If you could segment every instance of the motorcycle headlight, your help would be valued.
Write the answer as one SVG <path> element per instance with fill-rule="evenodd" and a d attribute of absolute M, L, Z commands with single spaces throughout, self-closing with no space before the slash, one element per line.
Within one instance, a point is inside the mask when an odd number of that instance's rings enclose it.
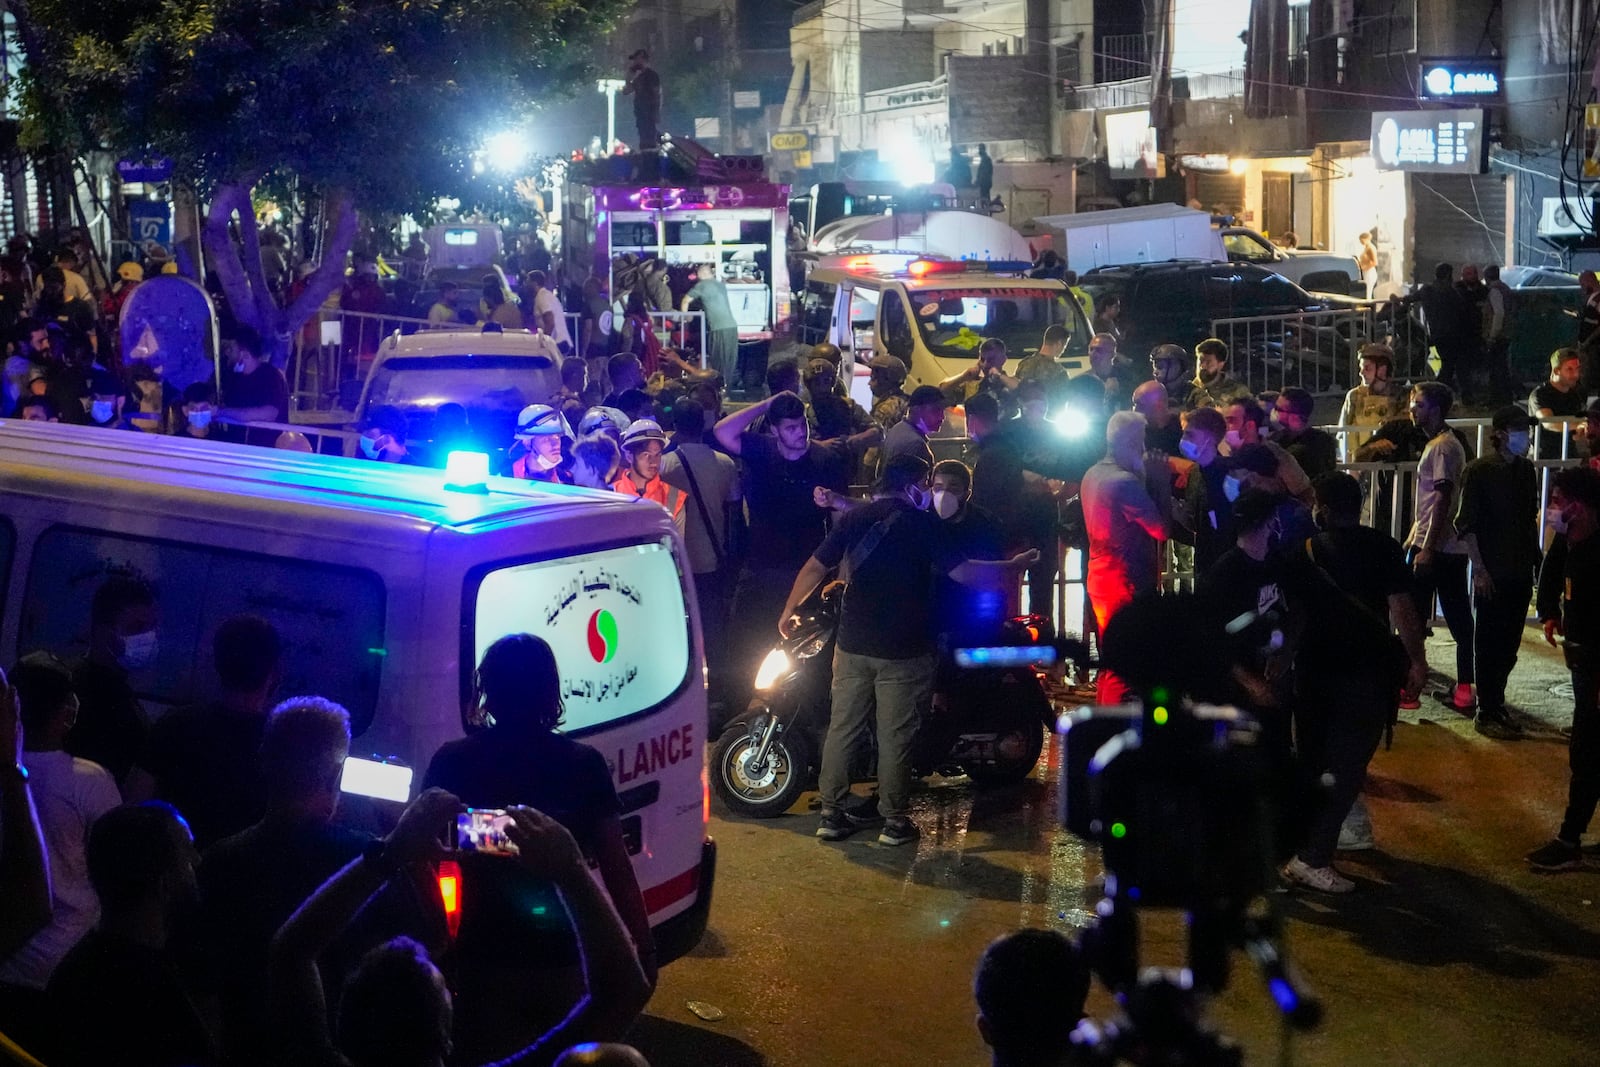
<path fill-rule="evenodd" d="M 754 685 L 756 690 L 763 691 L 770 689 L 791 670 L 791 660 L 787 653 L 780 648 L 774 648 L 766 656 L 757 672 Z"/>

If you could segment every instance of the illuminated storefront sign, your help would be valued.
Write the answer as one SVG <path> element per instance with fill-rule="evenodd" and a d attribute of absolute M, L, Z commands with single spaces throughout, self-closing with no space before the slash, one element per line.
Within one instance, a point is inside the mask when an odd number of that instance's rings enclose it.
<path fill-rule="evenodd" d="M 1484 172 L 1485 152 L 1485 133 L 1484 112 L 1480 109 L 1442 109 L 1399 112 L 1375 112 L 1372 117 L 1371 151 L 1377 169 L 1478 174 Z"/>
<path fill-rule="evenodd" d="M 1425 59 L 1421 61 L 1419 98 L 1426 100 L 1451 101 L 1490 101 L 1500 99 L 1503 89 L 1503 66 L 1501 60 L 1488 58 L 1447 59 Z"/>

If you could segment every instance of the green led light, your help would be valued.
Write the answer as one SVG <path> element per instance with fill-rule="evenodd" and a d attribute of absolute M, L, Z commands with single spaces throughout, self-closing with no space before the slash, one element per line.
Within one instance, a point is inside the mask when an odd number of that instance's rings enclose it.
<path fill-rule="evenodd" d="M 939 923 L 941 928 L 948 928 L 950 925 L 950 919 L 941 919 Z"/>
<path fill-rule="evenodd" d="M 544 916 L 547 912 L 547 906 L 542 905 L 532 907 L 531 913 L 536 916 Z"/>
<path fill-rule="evenodd" d="M 1154 702 L 1158 704 L 1164 704 L 1168 702 L 1170 698 L 1169 690 L 1164 687 L 1154 687 L 1151 692 L 1151 696 Z"/>
<path fill-rule="evenodd" d="M 387 656 L 387 650 L 382 648 L 370 648 L 366 651 L 370 654 L 378 656 Z"/>
<path fill-rule="evenodd" d="M 1112 838 L 1120 839 L 1124 838 L 1127 833 L 1126 825 L 1120 822 L 1112 823 L 1111 832 Z"/>
<path fill-rule="evenodd" d="M 1153 709 L 1152 717 L 1156 725 L 1165 725 L 1169 719 L 1169 714 L 1167 708 L 1163 706 L 1158 706 Z"/>

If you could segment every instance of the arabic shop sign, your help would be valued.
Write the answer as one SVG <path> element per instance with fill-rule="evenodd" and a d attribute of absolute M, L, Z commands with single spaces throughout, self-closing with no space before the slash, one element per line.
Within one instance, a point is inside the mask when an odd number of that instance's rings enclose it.
<path fill-rule="evenodd" d="M 1424 100 L 1441 101 L 1491 102 L 1500 99 L 1503 91 L 1503 64 L 1501 60 L 1490 58 L 1431 58 L 1421 60 L 1419 97 Z"/>
<path fill-rule="evenodd" d="M 1371 131 L 1371 154 L 1378 170 L 1478 174 L 1484 172 L 1485 121 L 1483 109 L 1433 109 L 1401 112 L 1373 112 Z"/>

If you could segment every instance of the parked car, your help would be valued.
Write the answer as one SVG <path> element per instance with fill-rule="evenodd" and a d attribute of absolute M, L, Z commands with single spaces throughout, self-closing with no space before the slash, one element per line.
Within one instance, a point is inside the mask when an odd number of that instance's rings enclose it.
<path fill-rule="evenodd" d="M 1227 226 L 1221 230 L 1223 244 L 1230 261 L 1261 266 L 1280 274 L 1309 291 L 1362 297 L 1366 295 L 1365 286 L 1355 257 L 1317 250 L 1283 249 L 1258 232 L 1247 227 Z"/>
<path fill-rule="evenodd" d="M 1367 339 L 1367 315 L 1330 316 L 1319 313 L 1363 310 L 1363 302 L 1330 294 L 1312 294 L 1274 271 L 1245 263 L 1175 260 L 1162 263 L 1101 268 L 1083 276 L 1080 283 L 1090 292 L 1098 309 L 1112 293 L 1122 297 L 1120 349 L 1137 360 L 1161 343 L 1175 343 L 1191 350 L 1200 340 L 1221 334 L 1234 348 L 1231 372 L 1258 390 L 1299 383 L 1318 392 L 1347 387 L 1353 371 L 1352 346 Z M 1218 320 L 1248 320 L 1219 328 Z M 1293 320 L 1295 313 L 1313 313 L 1306 320 Z"/>
<path fill-rule="evenodd" d="M 550 403 L 560 389 L 560 355 L 550 337 L 527 331 L 481 331 L 471 327 L 458 330 L 425 331 L 410 335 L 393 334 L 382 342 L 362 391 L 352 428 L 360 427 L 371 410 L 384 405 L 398 409 L 407 422 L 407 448 L 424 455 L 441 447 L 467 448 L 489 454 L 494 469 L 510 444 L 517 414 L 530 403 Z M 438 409 L 449 402 L 465 408 L 466 433 L 448 442 L 435 441 L 434 424 Z"/>

